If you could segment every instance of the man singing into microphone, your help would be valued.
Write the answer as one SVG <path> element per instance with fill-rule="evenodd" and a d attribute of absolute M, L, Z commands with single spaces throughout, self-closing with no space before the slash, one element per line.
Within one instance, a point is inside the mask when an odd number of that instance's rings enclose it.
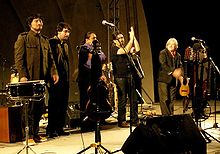
<path fill-rule="evenodd" d="M 95 33 L 90 31 L 85 34 L 84 39 L 81 46 L 80 47 L 78 53 L 79 64 L 78 65 L 78 85 L 80 93 L 80 107 L 81 115 L 80 113 L 81 127 L 81 131 L 85 132 L 88 131 L 93 131 L 95 128 L 95 123 L 88 120 L 88 118 L 86 114 L 85 113 L 87 105 L 90 99 L 88 92 L 89 89 L 91 85 L 91 74 L 93 51 L 93 41 L 98 39 Z M 103 63 L 106 58 L 105 54 L 101 51 L 99 53 L 99 57 Z M 100 79 L 105 80 L 106 80 L 106 77 L 105 76 L 101 76 Z"/>

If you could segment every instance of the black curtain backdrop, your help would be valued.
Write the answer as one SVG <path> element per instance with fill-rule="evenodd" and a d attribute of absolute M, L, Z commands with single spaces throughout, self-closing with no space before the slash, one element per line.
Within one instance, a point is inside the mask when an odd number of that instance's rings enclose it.
<path fill-rule="evenodd" d="M 217 2 L 211 1 L 190 0 L 178 1 L 173 0 L 169 1 L 161 1 L 157 0 L 153 1 L 146 0 L 142 0 L 143 5 L 145 12 L 145 16 L 148 24 L 148 28 L 152 53 L 153 63 L 155 91 L 155 96 L 157 100 L 158 97 L 156 79 L 157 78 L 158 62 L 158 57 L 159 51 L 165 47 L 165 43 L 170 37 L 174 37 L 178 40 L 179 44 L 179 50 L 183 59 L 185 50 L 187 46 L 192 46 L 194 42 L 190 39 L 193 37 L 204 40 L 208 48 L 209 56 L 211 56 L 215 62 L 218 67 L 220 67 L 219 52 L 219 36 L 220 33 L 219 26 L 220 28 L 219 19 L 220 10 L 217 4 Z M 217 86 L 220 87 L 220 75 L 217 75 Z M 213 90 L 212 94 L 216 93 Z M 213 75 L 212 78 L 213 81 Z"/>

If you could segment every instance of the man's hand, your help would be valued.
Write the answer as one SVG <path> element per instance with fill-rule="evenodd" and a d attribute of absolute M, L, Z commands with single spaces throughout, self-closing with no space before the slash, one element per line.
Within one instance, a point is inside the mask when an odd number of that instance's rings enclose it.
<path fill-rule="evenodd" d="M 52 76 L 54 83 L 54 84 L 58 83 L 59 79 L 59 76 L 58 75 L 54 75 Z"/>
<path fill-rule="evenodd" d="M 172 76 L 176 78 L 176 79 L 180 79 L 180 78 L 182 75 L 182 69 L 180 68 L 178 68 L 174 70 L 172 74 Z"/>
<path fill-rule="evenodd" d="M 107 79 L 105 75 L 103 75 L 99 78 L 105 82 L 107 81 Z"/>
<path fill-rule="evenodd" d="M 20 82 L 25 82 L 29 80 L 25 77 L 22 77 L 20 80 Z"/>
<path fill-rule="evenodd" d="M 134 41 L 132 40 L 134 40 L 134 36 L 135 36 L 133 27 L 130 28 L 131 32 L 130 30 L 129 35 L 130 40 Z"/>

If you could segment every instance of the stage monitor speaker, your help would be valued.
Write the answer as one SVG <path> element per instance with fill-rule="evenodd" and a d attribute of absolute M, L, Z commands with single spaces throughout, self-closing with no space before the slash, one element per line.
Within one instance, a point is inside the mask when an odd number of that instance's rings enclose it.
<path fill-rule="evenodd" d="M 139 126 L 137 126 L 127 139 L 123 145 L 121 149 L 125 154 L 183 154 L 187 153 L 194 154 L 206 154 L 206 142 L 204 138 L 201 134 L 198 128 L 190 115 L 186 114 L 182 115 L 165 116 L 145 118 Z"/>
<path fill-rule="evenodd" d="M 9 142 L 7 143 L 22 141 L 22 128 L 21 124 L 22 124 L 21 118 L 22 108 L 21 106 L 11 107 L 6 107 L 2 106 L 1 108 L 0 106 L 0 142 Z"/>

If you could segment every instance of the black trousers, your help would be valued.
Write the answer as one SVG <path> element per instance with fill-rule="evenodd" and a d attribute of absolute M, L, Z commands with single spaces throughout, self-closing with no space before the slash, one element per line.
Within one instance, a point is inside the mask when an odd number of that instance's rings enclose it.
<path fill-rule="evenodd" d="M 158 82 L 158 87 L 159 99 L 161 111 L 162 115 L 173 115 L 174 113 L 174 103 L 176 99 L 176 86 L 174 85 L 170 85 L 166 83 L 160 82 Z"/>
<path fill-rule="evenodd" d="M 54 85 L 54 84 L 49 88 L 49 92 L 48 111 L 48 120 L 47 133 L 54 133 L 60 131 L 62 131 L 64 126 L 65 126 L 65 121 L 67 112 L 69 93 L 69 83 L 66 81 L 61 81 Z"/>
<path fill-rule="evenodd" d="M 120 78 L 116 77 L 118 78 L 115 78 L 115 84 L 117 85 L 118 99 L 118 122 L 119 124 L 126 120 L 126 104 L 129 98 L 130 103 L 131 111 L 130 109 L 130 114 L 132 122 L 136 123 L 138 120 L 138 108 L 137 95 L 134 81 L 130 77 Z"/>
<path fill-rule="evenodd" d="M 39 123 L 41 119 L 41 117 L 45 110 L 45 106 L 44 99 L 43 99 L 39 101 L 24 101 L 23 106 L 23 111 L 22 122 L 22 126 L 23 138 L 25 138 L 25 134 L 26 120 L 26 116 L 27 116 L 28 120 L 29 134 L 29 138 L 32 138 L 38 135 L 39 131 Z M 27 108 L 27 115 L 26 114 L 25 116 L 26 106 Z"/>

